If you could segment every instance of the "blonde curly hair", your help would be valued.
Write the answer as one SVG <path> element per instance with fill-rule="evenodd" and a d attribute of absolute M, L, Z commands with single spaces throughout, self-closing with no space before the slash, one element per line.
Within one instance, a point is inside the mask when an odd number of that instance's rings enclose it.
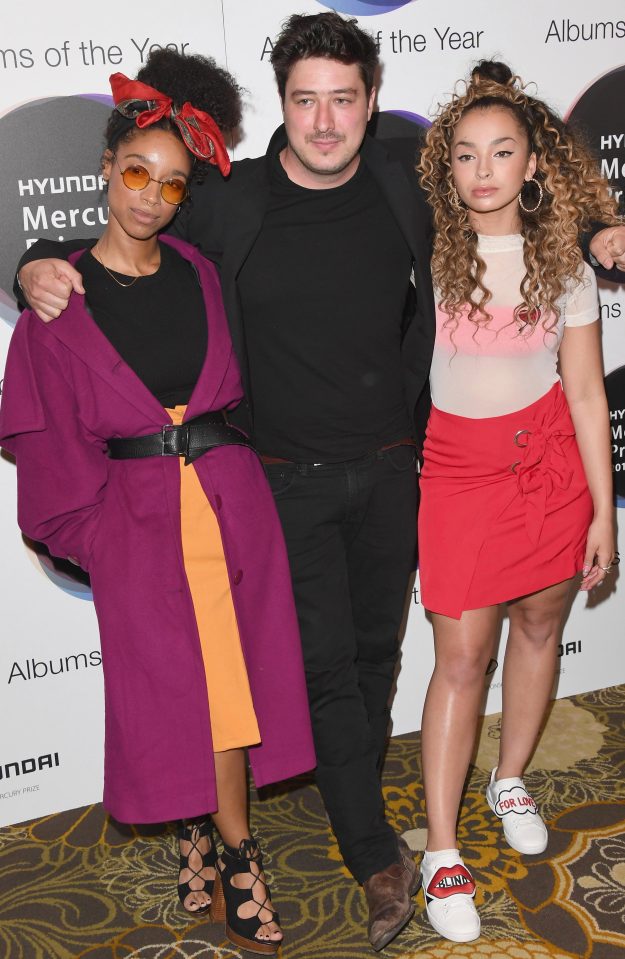
<path fill-rule="evenodd" d="M 456 193 L 451 168 L 451 147 L 457 122 L 471 109 L 493 107 L 509 109 L 528 138 L 528 155 L 534 151 L 537 161 L 535 177 L 543 188 L 543 201 L 535 212 L 526 212 L 520 207 L 526 273 L 520 287 L 521 302 L 515 307 L 515 318 L 532 327 L 541 315 L 546 331 L 554 328 L 559 316 L 558 300 L 565 291 L 567 280 L 581 277 L 583 261 L 579 243 L 580 232 L 587 230 L 592 219 L 609 225 L 621 222 L 617 214 L 617 205 L 586 144 L 543 102 L 529 95 L 520 78 L 512 73 L 506 65 L 495 61 L 483 61 L 474 68 L 470 80 L 443 105 L 428 132 L 417 170 L 433 211 L 435 235 L 432 263 L 433 278 L 453 332 L 463 309 L 470 303 L 468 318 L 478 327 L 492 319 L 486 308 L 492 295 L 483 282 L 486 265 L 477 252 L 477 236 L 470 223 L 468 210 Z"/>

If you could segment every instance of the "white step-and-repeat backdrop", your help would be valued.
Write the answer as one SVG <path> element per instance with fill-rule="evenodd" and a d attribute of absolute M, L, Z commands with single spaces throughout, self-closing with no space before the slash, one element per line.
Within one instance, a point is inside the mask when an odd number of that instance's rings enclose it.
<path fill-rule="evenodd" d="M 310 0 L 293 5 L 292 0 L 186 0 L 181 16 L 173 16 L 169 3 L 133 4 L 112 0 L 104 10 L 73 2 L 61 5 L 35 0 L 24 9 L 13 3 L 3 10 L 0 46 L 0 372 L 17 315 L 11 292 L 14 265 L 23 249 L 39 235 L 59 238 L 95 234 L 107 219 L 97 170 L 109 101 L 108 75 L 119 70 L 133 76 L 154 45 L 173 45 L 180 51 L 208 53 L 232 70 L 247 93 L 242 137 L 233 152 L 236 158 L 261 154 L 281 117 L 268 56 L 282 21 L 292 12 L 319 12 L 331 6 Z M 495 55 L 507 61 L 562 113 L 581 119 L 616 191 L 625 186 L 625 11 L 622 0 L 529 0 L 524 4 L 455 0 L 335 0 L 334 9 L 357 18 L 378 40 L 384 66 L 377 104 L 393 131 L 410 132 L 410 124 L 425 124 L 433 108 L 479 58 Z M 15 524 L 15 467 L 7 456 L 0 459 L 0 574 L 2 586 L 0 662 L 0 826 L 101 799 L 103 694 L 98 635 L 88 582 L 52 562 L 40 548 L 24 541 Z M 617 578 L 597 597 L 576 596 L 561 645 L 558 696 L 625 682 L 625 657 L 622 646 L 625 603 Z M 625 288 L 604 284 L 601 289 L 604 351 L 612 420 L 617 505 L 625 507 Z M 423 696 L 433 662 L 431 631 L 419 602 L 418 575 L 410 600 L 401 671 L 393 713 L 395 733 L 419 729 Z M 506 629 L 485 681 L 487 712 L 500 709 L 501 663 Z M 449 557 L 449 576 L 453 576 L 454 556 Z M 623 531 L 619 546 L 625 556 Z"/>

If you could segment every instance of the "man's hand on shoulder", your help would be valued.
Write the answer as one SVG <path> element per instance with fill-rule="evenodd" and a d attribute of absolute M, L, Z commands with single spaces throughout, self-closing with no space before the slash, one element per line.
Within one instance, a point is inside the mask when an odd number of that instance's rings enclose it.
<path fill-rule="evenodd" d="M 19 272 L 19 283 L 29 305 L 43 321 L 48 322 L 58 317 L 67 306 L 72 290 L 80 294 L 85 294 L 81 274 L 65 260 L 48 258 L 32 261 L 24 265 Z"/>
<path fill-rule="evenodd" d="M 590 252 L 602 267 L 609 270 L 615 267 L 625 272 L 625 224 L 605 228 L 596 233 L 590 243 Z"/>

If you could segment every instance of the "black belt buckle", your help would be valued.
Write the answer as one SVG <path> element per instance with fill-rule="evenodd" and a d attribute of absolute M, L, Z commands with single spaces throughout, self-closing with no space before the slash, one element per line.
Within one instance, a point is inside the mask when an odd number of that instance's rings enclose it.
<path fill-rule="evenodd" d="M 189 448 L 189 426 L 186 424 L 166 424 L 161 428 L 162 452 L 163 456 L 171 455 L 176 456 L 188 456 Z"/>

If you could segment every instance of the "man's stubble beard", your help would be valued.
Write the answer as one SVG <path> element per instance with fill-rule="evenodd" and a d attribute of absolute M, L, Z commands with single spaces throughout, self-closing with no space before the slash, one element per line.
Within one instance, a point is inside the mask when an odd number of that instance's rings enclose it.
<path fill-rule="evenodd" d="M 304 156 L 289 142 L 288 144 L 289 148 L 297 158 L 302 166 L 309 172 L 321 176 L 333 176 L 341 173 L 350 165 L 358 154 L 360 150 L 357 150 L 347 158 L 343 158 L 334 165 L 329 167 L 318 167 L 314 165 Z M 323 139 L 323 137 L 315 137 L 318 139 Z"/>

